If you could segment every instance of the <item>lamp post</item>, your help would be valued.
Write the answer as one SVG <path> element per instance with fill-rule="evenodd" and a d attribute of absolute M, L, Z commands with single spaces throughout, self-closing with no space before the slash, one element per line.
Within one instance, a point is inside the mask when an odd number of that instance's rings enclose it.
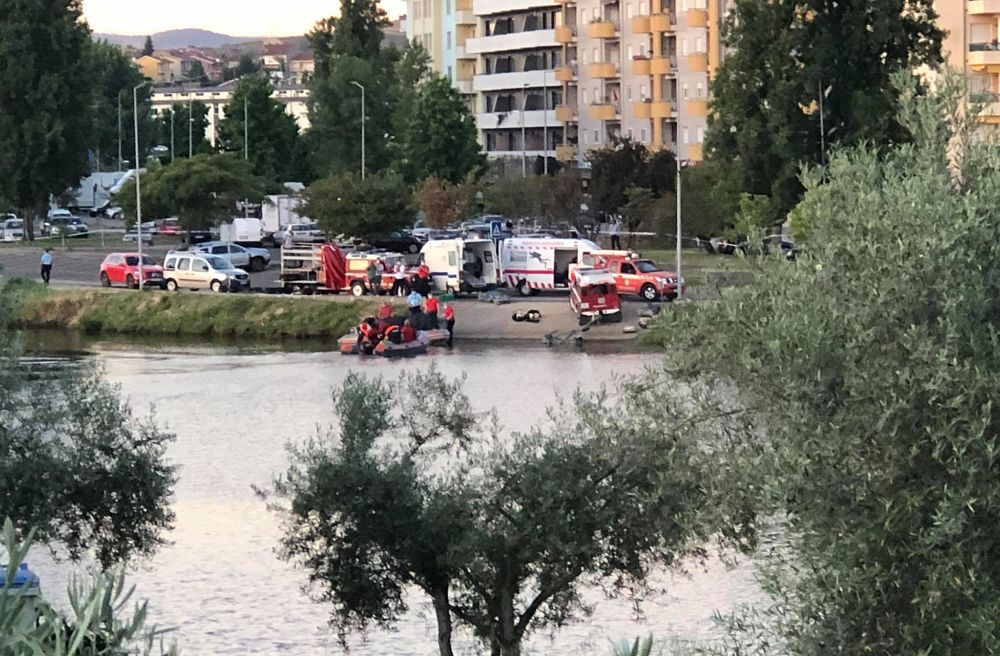
<path fill-rule="evenodd" d="M 176 110 L 175 106 L 171 108 L 170 121 L 170 153 L 171 163 L 173 163 L 175 156 L 175 133 L 174 127 Z"/>
<path fill-rule="evenodd" d="M 543 172 L 546 177 L 548 174 L 548 151 L 549 149 L 548 140 L 547 117 L 549 101 L 547 83 L 547 68 L 542 70 L 543 78 L 543 139 L 544 143 L 543 148 Z"/>
<path fill-rule="evenodd" d="M 142 226 L 140 177 L 140 159 L 138 130 L 139 126 L 138 117 L 138 93 L 139 89 L 147 85 L 149 81 L 145 81 L 133 88 L 134 118 L 134 138 L 136 170 L 136 232 L 138 248 L 138 288 L 142 292 L 144 283 L 143 277 Z"/>
<path fill-rule="evenodd" d="M 121 172 L 122 168 L 122 106 L 121 91 L 119 91 L 118 98 L 118 172 Z"/>
<path fill-rule="evenodd" d="M 522 97 L 520 103 L 520 116 L 522 143 L 522 178 L 526 178 L 527 170 L 526 161 L 526 139 L 525 116 L 525 109 L 528 83 L 524 83 L 522 87 Z"/>
<path fill-rule="evenodd" d="M 682 168 L 681 151 L 681 125 L 680 102 L 677 102 L 677 135 L 676 139 L 677 145 L 675 154 L 676 170 L 676 299 L 681 300 L 683 292 L 682 277 L 682 237 L 681 233 L 682 229 L 682 179 L 681 172 Z"/>
<path fill-rule="evenodd" d="M 365 87 L 356 81 L 351 81 L 351 84 L 357 87 L 361 90 L 361 177 L 364 181 L 366 172 L 365 157 L 365 124 L 366 120 L 365 111 Z"/>
<path fill-rule="evenodd" d="M 191 159 L 193 152 L 193 112 L 192 114 L 193 102 L 191 97 L 189 94 L 188 103 L 188 110 L 189 144 L 189 149 L 188 158 Z"/>

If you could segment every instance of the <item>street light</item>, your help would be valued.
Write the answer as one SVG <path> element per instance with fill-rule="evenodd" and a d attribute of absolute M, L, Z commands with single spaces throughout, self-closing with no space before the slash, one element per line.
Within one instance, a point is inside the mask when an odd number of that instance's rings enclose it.
<path fill-rule="evenodd" d="M 122 104 L 121 89 L 118 94 L 118 172 L 121 172 L 122 168 Z"/>
<path fill-rule="evenodd" d="M 543 150 L 543 174 L 548 176 L 548 152 L 549 148 L 548 141 L 548 131 L 547 120 L 549 97 L 547 83 L 547 69 L 543 69 L 542 73 L 543 79 L 543 139 L 544 143 Z"/>
<path fill-rule="evenodd" d="M 189 94 L 188 103 L 188 110 L 189 140 L 189 159 L 191 159 L 193 152 L 193 111 L 192 113 L 193 103 L 192 98 Z"/>
<path fill-rule="evenodd" d="M 677 133 L 676 140 L 677 146 L 675 151 L 676 173 L 676 300 L 681 300 L 683 292 L 682 277 L 682 245 L 681 241 L 682 221 L 682 181 L 681 171 L 682 167 L 681 152 L 681 123 L 680 102 L 677 103 Z"/>
<path fill-rule="evenodd" d="M 525 119 L 525 114 L 524 114 L 526 102 L 528 83 L 523 83 L 522 96 L 520 104 L 520 116 L 522 143 L 522 178 L 526 178 L 527 169 L 526 162 L 526 142 Z"/>
<path fill-rule="evenodd" d="M 140 178 L 140 163 L 139 140 L 138 131 L 139 127 L 138 116 L 138 90 L 150 83 L 146 80 L 133 88 L 134 118 L 134 137 L 136 169 L 136 232 L 138 248 L 138 279 L 139 290 L 142 291 L 144 283 L 143 279 L 142 228 L 141 201 Z"/>
<path fill-rule="evenodd" d="M 365 159 L 365 87 L 356 81 L 351 81 L 351 84 L 357 87 L 361 90 L 361 177 L 364 181 L 366 172 Z"/>

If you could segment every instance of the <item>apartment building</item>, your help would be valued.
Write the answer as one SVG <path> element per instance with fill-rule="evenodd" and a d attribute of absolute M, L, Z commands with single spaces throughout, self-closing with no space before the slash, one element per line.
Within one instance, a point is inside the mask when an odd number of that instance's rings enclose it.
<path fill-rule="evenodd" d="M 982 122 L 990 124 L 1000 124 L 1000 0 L 937 0 L 934 7 L 939 15 L 939 26 L 947 32 L 943 44 L 943 49 L 951 66 L 969 76 L 970 90 L 992 94 L 994 101 L 986 106 L 981 116 Z"/>
<path fill-rule="evenodd" d="M 618 137 L 628 137 L 655 149 L 666 148 L 679 152 L 683 159 L 700 160 L 707 121 L 709 82 L 722 56 L 719 30 L 730 0 L 472 0 L 470 22 L 460 22 L 450 15 L 451 3 L 464 0 L 410 0 L 411 34 L 429 48 L 438 71 L 458 70 L 471 77 L 471 87 L 455 77 L 458 88 L 473 95 L 480 140 L 487 155 L 533 158 L 546 155 L 582 164 L 588 150 L 605 146 Z M 461 34 L 452 61 L 450 51 L 438 44 L 450 34 Z"/>
<path fill-rule="evenodd" d="M 475 67 L 475 58 L 466 53 L 466 41 L 475 35 L 477 21 L 472 12 L 472 0 L 409 0 L 406 24 L 406 36 L 408 40 L 415 40 L 424 46 L 431 58 L 434 70 L 448 78 L 464 94 L 472 94 L 472 78 Z"/>

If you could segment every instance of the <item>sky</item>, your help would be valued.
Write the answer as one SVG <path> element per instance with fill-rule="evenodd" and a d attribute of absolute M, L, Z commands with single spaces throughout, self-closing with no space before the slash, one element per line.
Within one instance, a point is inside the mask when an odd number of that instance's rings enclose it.
<path fill-rule="evenodd" d="M 338 13 L 339 6 L 338 0 L 171 0 L 167 2 L 153 2 L 133 0 L 83 0 L 84 13 L 93 31 L 104 33 L 127 34 L 149 34 L 174 29 L 197 28 L 238 36 L 288 36 L 304 34 L 321 18 Z M 401 0 L 381 0 L 391 19 L 405 12 L 405 2 Z"/>

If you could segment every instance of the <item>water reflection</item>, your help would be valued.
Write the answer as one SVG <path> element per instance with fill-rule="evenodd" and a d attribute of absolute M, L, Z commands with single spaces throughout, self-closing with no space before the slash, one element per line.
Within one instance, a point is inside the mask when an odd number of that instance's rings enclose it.
<path fill-rule="evenodd" d="M 174 627 L 186 654 L 343 654 L 326 622 L 327 608 L 311 602 L 302 590 L 306 577 L 277 559 L 273 551 L 279 537 L 275 519 L 254 496 L 250 484 L 265 483 L 286 464 L 284 444 L 301 440 L 332 421 L 330 392 L 352 368 L 387 376 L 430 365 L 431 359 L 399 361 L 353 359 L 327 352 L 274 350 L 249 353 L 239 345 L 209 347 L 136 342 L 121 344 L 86 340 L 60 348 L 62 355 L 43 358 L 67 361 L 89 351 L 140 408 L 154 407 L 158 420 L 178 436 L 169 457 L 181 467 L 175 502 L 177 525 L 166 547 L 132 576 L 139 596 L 150 600 L 152 619 L 161 626 Z M 653 356 L 644 353 L 608 354 L 474 345 L 439 354 L 432 360 L 447 377 L 466 375 L 466 393 L 483 408 L 495 407 L 506 427 L 521 431 L 544 419 L 546 406 L 577 388 L 594 389 L 613 375 L 639 374 Z M 661 590 L 646 601 L 644 621 L 636 621 L 627 601 L 605 600 L 597 589 L 587 595 L 596 607 L 592 618 L 552 635 L 533 635 L 526 654 L 609 653 L 609 640 L 651 632 L 659 636 L 712 637 L 711 613 L 752 597 L 755 590 L 748 566 L 730 570 L 715 562 L 689 578 L 664 573 L 658 582 Z M 434 645 L 433 614 L 421 595 L 412 597 L 411 610 L 393 631 L 375 630 L 351 653 L 375 656 L 433 653 Z M 63 588 L 71 567 L 53 562 L 39 550 L 32 561 L 49 593 Z M 460 634 L 455 643 L 459 654 L 479 653 L 470 636 Z"/>

